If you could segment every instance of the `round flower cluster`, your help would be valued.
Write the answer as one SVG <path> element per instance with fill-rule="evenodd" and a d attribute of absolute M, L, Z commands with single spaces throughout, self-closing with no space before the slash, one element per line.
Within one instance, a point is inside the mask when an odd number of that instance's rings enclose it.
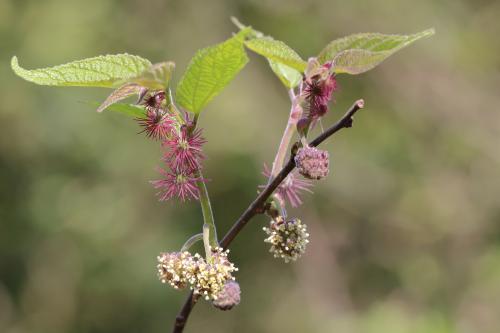
<path fill-rule="evenodd" d="M 195 294 L 201 295 L 208 300 L 217 300 L 224 287 L 228 282 L 234 280 L 232 273 L 238 270 L 228 259 L 228 251 L 218 247 L 212 250 L 211 258 L 207 261 L 198 254 L 192 255 L 188 252 L 161 253 L 158 257 L 158 277 L 162 283 L 167 283 L 176 289 L 182 289 L 189 285 Z"/>
<path fill-rule="evenodd" d="M 318 180 L 327 176 L 329 172 L 329 153 L 326 151 L 318 149 L 314 147 L 307 147 L 299 148 L 295 157 L 295 163 L 298 169 L 299 173 L 305 177 L 310 179 L 314 179 Z"/>
<path fill-rule="evenodd" d="M 236 279 L 232 276 L 232 272 L 239 270 L 228 259 L 227 257 L 229 250 L 224 251 L 221 247 L 213 249 L 213 251 L 210 262 L 200 262 L 198 266 L 196 277 L 196 281 L 193 288 L 195 294 L 200 294 L 208 300 L 210 299 L 217 300 L 227 281 Z"/>
<path fill-rule="evenodd" d="M 157 264 L 159 280 L 163 283 L 167 283 L 176 289 L 181 289 L 186 287 L 189 283 L 193 283 L 197 270 L 197 262 L 201 259 L 198 254 L 192 256 L 188 251 L 183 252 L 162 253 L 157 257 L 158 261 L 158 266 Z"/>
<path fill-rule="evenodd" d="M 271 244 L 270 252 L 273 253 L 275 258 L 283 258 L 285 262 L 294 261 L 298 258 L 305 252 L 306 246 L 309 242 L 308 238 L 309 236 L 306 230 L 306 225 L 304 224 L 297 218 L 285 221 L 283 217 L 281 216 L 270 222 L 270 227 L 264 227 L 263 229 L 269 237 L 265 239 L 265 242 Z"/>
<path fill-rule="evenodd" d="M 224 286 L 223 290 L 218 294 L 218 298 L 213 301 L 212 304 L 219 309 L 226 311 L 231 309 L 240 303 L 241 296 L 241 292 L 240 287 L 238 283 L 234 281 L 228 281 Z"/>

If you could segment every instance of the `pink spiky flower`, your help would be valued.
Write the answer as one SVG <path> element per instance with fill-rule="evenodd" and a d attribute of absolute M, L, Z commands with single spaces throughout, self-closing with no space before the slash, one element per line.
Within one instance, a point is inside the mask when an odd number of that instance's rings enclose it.
<path fill-rule="evenodd" d="M 301 192 L 305 191 L 310 193 L 314 193 L 310 189 L 313 185 L 311 181 L 304 179 L 298 176 L 297 172 L 294 171 L 289 174 L 281 184 L 277 188 L 274 195 L 280 200 L 282 205 L 284 205 L 286 200 L 290 203 L 292 207 L 298 207 L 303 203 L 300 197 Z M 268 179 L 271 175 L 271 171 L 264 164 L 264 171 L 261 173 Z M 262 184 L 259 188 L 266 188 Z"/>
<path fill-rule="evenodd" d="M 337 89 L 337 82 L 334 74 L 329 74 L 329 68 L 326 65 L 322 67 L 328 71 L 327 75 L 318 74 L 304 80 L 305 86 L 303 92 L 305 98 L 308 103 L 309 117 L 315 119 L 321 117 L 327 113 L 328 109 L 328 104 L 332 97 L 333 92 Z"/>
<path fill-rule="evenodd" d="M 160 201 L 166 201 L 172 198 L 176 197 L 184 201 L 193 199 L 198 200 L 199 198 L 199 191 L 197 185 L 197 181 L 206 181 L 196 176 L 190 171 L 179 169 L 174 172 L 168 172 L 160 168 L 159 171 L 164 177 L 163 179 L 151 181 L 154 187 L 159 190 L 158 195 Z"/>
<path fill-rule="evenodd" d="M 136 119 L 139 124 L 144 129 L 139 133 L 146 133 L 147 137 L 157 140 L 165 139 L 172 131 L 173 127 L 173 120 L 169 116 L 163 109 L 159 108 L 146 108 L 146 113 L 145 117 Z"/>
<path fill-rule="evenodd" d="M 200 166 L 200 162 L 204 157 L 202 150 L 202 146 L 206 141 L 202 136 L 202 132 L 200 128 L 189 133 L 188 126 L 182 126 L 180 131 L 173 131 L 171 136 L 163 141 L 163 145 L 168 148 L 169 148 L 165 154 L 164 158 L 169 164 L 172 170 L 183 169 L 197 170 Z"/>

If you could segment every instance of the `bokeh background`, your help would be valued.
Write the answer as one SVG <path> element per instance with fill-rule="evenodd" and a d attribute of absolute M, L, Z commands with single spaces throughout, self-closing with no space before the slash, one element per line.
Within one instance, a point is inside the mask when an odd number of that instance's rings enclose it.
<path fill-rule="evenodd" d="M 340 133 L 323 146 L 331 152 L 333 168 L 327 180 L 319 183 L 301 208 L 290 212 L 308 224 L 312 239 L 306 254 L 295 264 L 285 264 L 271 257 L 262 230 L 268 219 L 258 216 L 233 243 L 232 258 L 241 269 L 237 276 L 242 288 L 242 303 L 231 312 L 221 312 L 202 301 L 196 308 L 185 332 L 244 332 L 491 333 L 500 332 L 500 55 L 500 1 L 298 1 L 278 0 L 204 1 L 0 0 L 0 333 L 117 332 L 168 332 L 185 295 L 159 283 L 156 276 L 156 255 L 161 251 L 178 250 L 186 238 L 200 230 L 201 218 L 198 204 L 159 203 L 148 180 L 155 179 L 161 148 L 137 134 L 138 125 L 122 115 L 110 113 L 98 114 L 83 101 L 101 101 L 109 91 L 98 89 L 40 87 L 15 77 L 8 64 L 14 54 L 26 68 L 43 67 L 101 54 L 127 52 L 140 55 L 156 62 L 173 59 L 177 64 L 176 81 L 196 49 L 221 41 L 236 30 L 229 20 L 230 15 L 293 46 L 304 58 L 316 54 L 332 39 L 357 32 L 411 33 L 435 26 L 437 34 L 402 51 L 371 72 L 356 77 L 340 76 L 337 100 L 324 124 L 333 123 L 355 99 L 364 98 L 367 106 L 357 117 L 354 128 Z M 206 171 L 220 234 L 226 231 L 256 194 L 256 186 L 264 182 L 261 167 L 272 160 L 288 114 L 288 96 L 263 59 L 252 54 L 250 63 L 237 78 L 202 114 L 201 121 L 208 141 Z"/>

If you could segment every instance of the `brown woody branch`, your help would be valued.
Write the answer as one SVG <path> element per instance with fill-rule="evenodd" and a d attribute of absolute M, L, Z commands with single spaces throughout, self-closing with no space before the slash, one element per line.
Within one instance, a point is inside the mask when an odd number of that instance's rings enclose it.
<path fill-rule="evenodd" d="M 249 206 L 234 224 L 219 243 L 225 250 L 249 221 L 256 215 L 262 212 L 264 205 L 275 190 L 295 167 L 293 152 L 287 163 L 273 180 L 266 187 Z M 350 108 L 341 119 L 309 143 L 310 146 L 316 147 L 339 130 L 352 127 L 353 119 L 354 114 L 360 109 L 364 107 L 364 100 L 357 100 Z M 177 315 L 173 329 L 173 333 L 182 333 L 189 316 L 199 297 L 191 291 L 186 300 L 183 306 Z"/>

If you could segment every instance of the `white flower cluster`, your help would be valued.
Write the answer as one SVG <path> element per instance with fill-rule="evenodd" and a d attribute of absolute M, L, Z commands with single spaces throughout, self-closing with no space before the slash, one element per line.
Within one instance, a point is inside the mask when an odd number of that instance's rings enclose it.
<path fill-rule="evenodd" d="M 263 229 L 269 237 L 265 239 L 265 242 L 271 244 L 270 252 L 274 255 L 275 258 L 282 258 L 287 263 L 291 261 L 294 261 L 298 258 L 305 252 L 306 246 L 309 242 L 308 238 L 309 236 L 306 229 L 306 225 L 302 223 L 299 219 L 293 219 L 286 221 L 281 216 L 275 219 L 277 220 L 272 220 L 269 227 L 264 227 Z"/>
<path fill-rule="evenodd" d="M 161 253 L 158 257 L 158 275 L 161 282 L 166 283 L 177 289 L 182 289 L 189 285 L 195 294 L 201 295 L 208 300 L 217 300 L 219 294 L 223 290 L 226 283 L 235 279 L 232 273 L 238 270 L 227 258 L 229 250 L 224 250 L 219 247 L 212 249 L 211 258 L 207 261 L 198 254 L 192 255 L 188 252 Z"/>

